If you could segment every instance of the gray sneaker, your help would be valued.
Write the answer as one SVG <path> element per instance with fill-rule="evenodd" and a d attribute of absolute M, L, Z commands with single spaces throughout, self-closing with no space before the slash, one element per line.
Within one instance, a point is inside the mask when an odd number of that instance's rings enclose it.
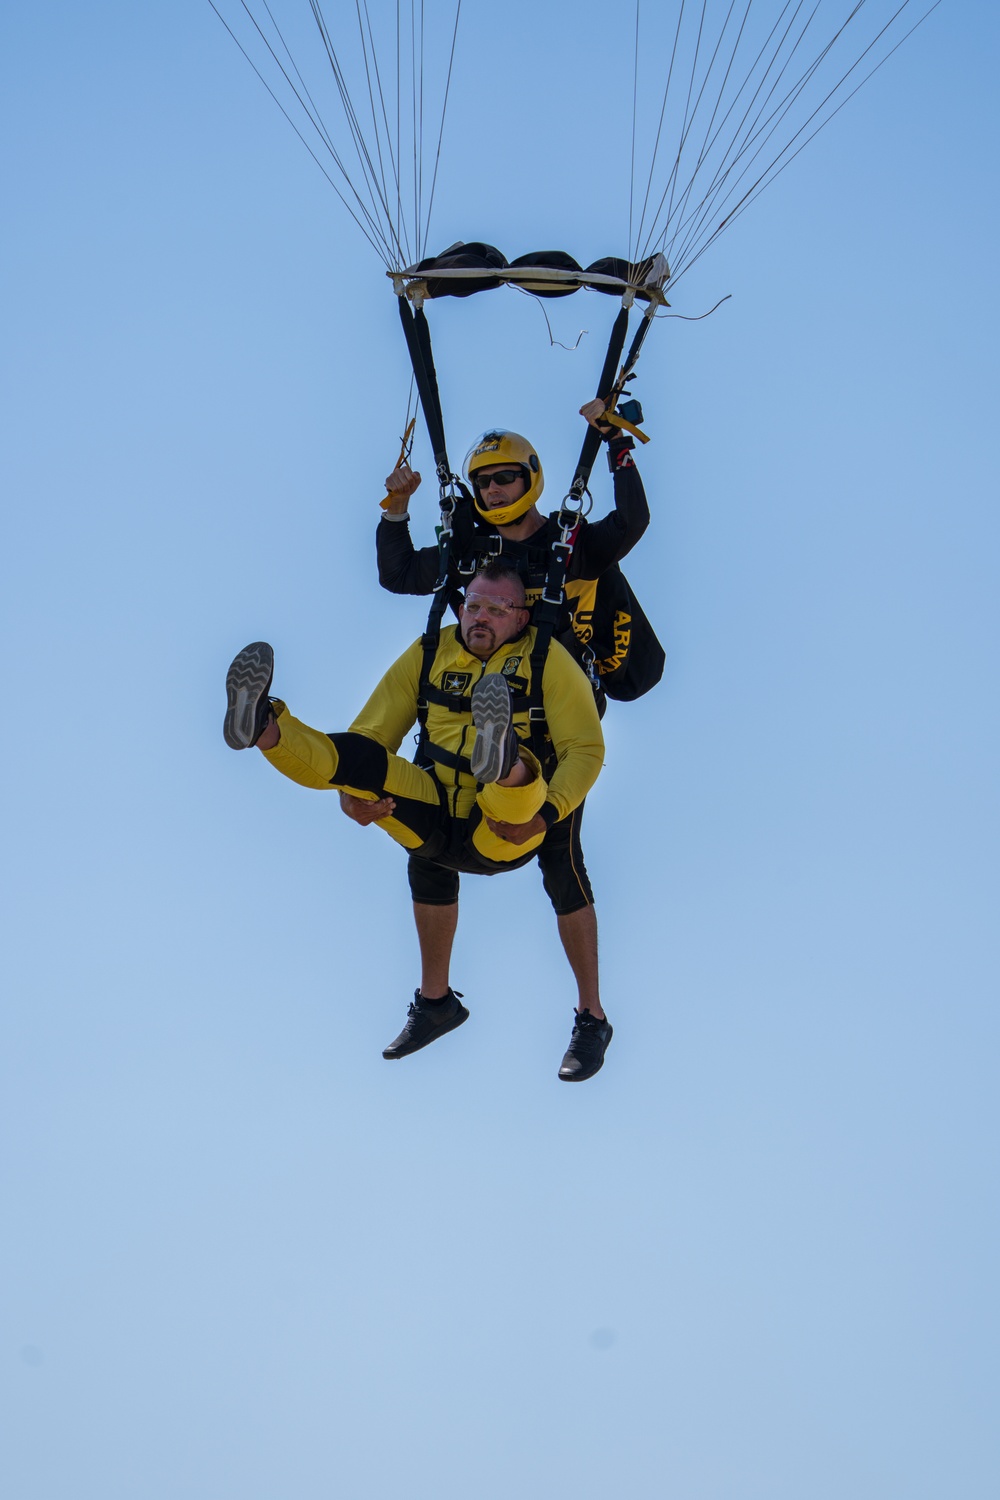
<path fill-rule="evenodd" d="M 236 750 L 253 747 L 266 727 L 271 715 L 271 704 L 268 694 L 273 675 L 274 658 L 271 646 L 265 642 L 254 642 L 242 649 L 231 663 L 226 679 L 227 707 L 223 729 L 226 744 Z"/>
<path fill-rule="evenodd" d="M 507 680 L 500 673 L 485 673 L 474 686 L 471 696 L 472 717 L 477 733 L 470 760 L 472 776 L 483 785 L 501 780 L 508 775 L 518 758 L 519 741 L 511 722 L 512 717 L 510 691 Z"/>

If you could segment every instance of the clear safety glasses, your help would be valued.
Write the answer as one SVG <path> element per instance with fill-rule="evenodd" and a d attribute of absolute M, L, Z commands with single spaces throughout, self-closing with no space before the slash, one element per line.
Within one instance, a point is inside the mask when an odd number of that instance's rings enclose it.
<path fill-rule="evenodd" d="M 499 602 L 474 594 L 466 595 L 463 607 L 470 616 L 485 612 L 490 619 L 500 620 L 507 618 L 513 613 L 526 607 L 517 605 L 513 601 Z"/>

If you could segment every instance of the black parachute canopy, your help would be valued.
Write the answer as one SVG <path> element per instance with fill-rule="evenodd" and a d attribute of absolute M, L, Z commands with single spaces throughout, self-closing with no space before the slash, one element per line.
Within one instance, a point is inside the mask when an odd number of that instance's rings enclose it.
<path fill-rule="evenodd" d="M 429 299 L 447 296 L 464 297 L 505 284 L 516 285 L 540 297 L 566 297 L 583 287 L 621 297 L 630 287 L 637 298 L 647 301 L 662 301 L 662 288 L 670 273 L 663 255 L 652 256 L 636 263 L 617 257 L 605 257 L 584 268 L 568 253 L 557 250 L 530 252 L 509 262 L 497 248 L 483 242 L 457 242 L 438 256 L 426 258 L 401 272 L 391 273 L 394 280 L 405 284 L 415 281 L 424 282 Z"/>

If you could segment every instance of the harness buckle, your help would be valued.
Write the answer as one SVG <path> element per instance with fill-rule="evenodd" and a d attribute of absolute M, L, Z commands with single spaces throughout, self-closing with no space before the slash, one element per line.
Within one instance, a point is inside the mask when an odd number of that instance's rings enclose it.
<path fill-rule="evenodd" d="M 600 687 L 600 681 L 595 667 L 596 657 L 592 648 L 586 647 L 582 654 L 582 666 L 593 690 L 596 694 Z"/>

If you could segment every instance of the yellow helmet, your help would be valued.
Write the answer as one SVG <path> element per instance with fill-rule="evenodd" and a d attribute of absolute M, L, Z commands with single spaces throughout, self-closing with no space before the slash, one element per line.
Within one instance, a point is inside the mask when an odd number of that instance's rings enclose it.
<path fill-rule="evenodd" d="M 502 429 L 491 429 L 476 440 L 466 457 L 464 467 L 465 479 L 471 483 L 476 469 L 510 462 L 526 470 L 529 482 L 525 494 L 508 506 L 485 510 L 479 503 L 478 491 L 472 486 L 475 507 L 480 516 L 498 526 L 508 525 L 519 519 L 535 504 L 544 487 L 543 472 L 537 455 L 528 440 L 513 431 Z"/>

